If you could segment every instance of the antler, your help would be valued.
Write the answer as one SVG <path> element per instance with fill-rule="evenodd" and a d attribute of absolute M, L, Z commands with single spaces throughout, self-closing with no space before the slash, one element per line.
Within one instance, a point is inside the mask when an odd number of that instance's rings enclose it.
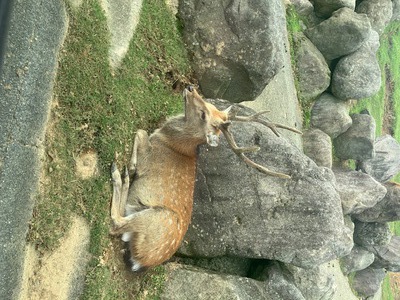
<path fill-rule="evenodd" d="M 299 134 L 302 134 L 302 132 L 296 129 L 282 124 L 270 122 L 263 119 L 261 119 L 258 117 L 270 111 L 262 111 L 258 113 L 248 116 L 237 116 L 237 114 L 239 110 L 239 108 L 235 107 L 231 107 L 229 110 L 228 119 L 232 121 L 247 122 L 257 122 L 264 125 L 268 127 L 273 131 L 276 136 L 280 137 L 280 135 L 278 131 L 277 132 L 277 128 L 280 128 L 288 130 Z"/>
<path fill-rule="evenodd" d="M 289 179 L 292 177 L 286 174 L 272 171 L 265 167 L 261 165 L 256 163 L 250 159 L 244 154 L 247 152 L 257 152 L 260 148 L 256 146 L 250 147 L 239 147 L 236 143 L 232 134 L 230 130 L 231 121 L 248 122 L 257 122 L 262 124 L 270 128 L 278 137 L 280 136 L 276 128 L 282 128 L 297 133 L 302 134 L 302 132 L 294 128 L 284 125 L 277 123 L 275 123 L 261 119 L 258 117 L 264 114 L 269 111 L 264 111 L 248 116 L 237 116 L 238 109 L 232 109 L 232 107 L 226 111 L 229 111 L 228 118 L 230 120 L 220 125 L 220 128 L 224 135 L 229 145 L 236 155 L 241 159 L 248 165 L 267 175 L 269 175 L 281 178 Z"/>

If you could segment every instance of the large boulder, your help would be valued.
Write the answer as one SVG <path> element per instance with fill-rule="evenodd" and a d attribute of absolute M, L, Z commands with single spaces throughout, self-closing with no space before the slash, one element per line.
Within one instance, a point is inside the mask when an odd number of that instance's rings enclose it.
<path fill-rule="evenodd" d="M 363 14 L 357 14 L 351 9 L 344 7 L 334 12 L 330 18 L 311 28 L 305 31 L 305 33 L 308 37 L 321 52 L 328 61 L 351 53 L 355 51 L 368 39 L 371 30 L 371 26 L 367 16 Z"/>
<path fill-rule="evenodd" d="M 354 11 L 356 2 L 355 0 L 314 0 L 315 14 L 320 17 L 327 18 L 331 16 L 333 12 L 343 7 L 346 7 Z"/>
<path fill-rule="evenodd" d="M 342 134 L 337 137 L 333 142 L 335 150 L 335 154 L 338 158 L 343 159 L 365 160 L 374 157 L 375 153 L 374 149 L 375 133 L 376 126 L 375 121 L 373 117 L 367 114 L 351 114 L 352 124 L 348 130 Z"/>
<path fill-rule="evenodd" d="M 384 198 L 387 192 L 386 188 L 367 174 L 360 172 L 335 169 L 334 171 L 336 179 L 336 187 L 341 199 L 344 214 L 354 214 L 359 213 L 373 206 Z"/>
<path fill-rule="evenodd" d="M 386 26 L 390 21 L 392 17 L 393 9 L 392 0 L 363 0 L 356 8 L 356 12 L 366 14 L 370 20 L 372 29 L 376 30 L 380 34 L 382 34 Z"/>
<path fill-rule="evenodd" d="M 333 95 L 340 99 L 360 99 L 370 97 L 377 93 L 381 86 L 381 70 L 376 55 L 376 51 L 379 47 L 379 34 L 375 31 L 371 31 L 370 37 L 366 43 L 354 52 L 340 59 L 333 72 L 331 89 Z"/>
<path fill-rule="evenodd" d="M 375 249 L 376 253 L 375 254 L 375 260 L 371 267 L 376 268 L 383 268 L 388 271 L 395 272 L 400 272 L 400 236 L 393 236 L 388 244 L 383 246 L 376 246 Z"/>
<path fill-rule="evenodd" d="M 351 283 L 352 287 L 357 293 L 360 297 L 366 298 L 374 295 L 379 289 L 386 274 L 384 269 L 374 269 L 369 267 L 369 268 L 356 272 L 352 282 Z"/>
<path fill-rule="evenodd" d="M 328 300 L 332 299 L 336 291 L 337 286 L 333 274 L 327 270 L 327 266 L 323 265 L 310 269 L 305 269 L 297 267 L 291 265 L 287 265 L 288 270 L 291 274 L 292 279 L 295 285 L 298 287 L 305 299 L 313 299 Z"/>
<path fill-rule="evenodd" d="M 361 214 L 352 215 L 357 219 L 364 222 L 385 222 L 400 221 L 400 185 L 395 183 L 386 183 L 385 185 L 387 192 L 383 200 L 379 201 L 374 207 L 364 210 Z"/>
<path fill-rule="evenodd" d="M 181 253 L 192 256 L 213 257 L 227 255 L 271 259 L 293 264 L 300 267 L 309 268 L 331 260 L 349 253 L 353 245 L 351 234 L 344 223 L 340 199 L 335 189 L 333 175 L 329 169 L 320 168 L 297 148 L 284 139 L 276 136 L 267 128 L 259 124 L 234 123 L 231 130 L 239 145 L 259 145 L 261 151 L 249 156 L 257 162 L 274 170 L 291 175 L 291 179 L 284 179 L 265 175 L 245 165 L 227 145 L 223 138 L 219 147 L 210 148 L 205 146 L 200 148 L 198 162 L 192 222 L 181 248 Z"/>
<path fill-rule="evenodd" d="M 311 117 L 310 121 L 313 128 L 317 128 L 329 135 L 331 138 L 335 138 L 349 129 L 352 124 L 352 120 L 349 114 L 349 102 L 340 100 L 328 93 L 323 93 L 317 100 L 314 104 L 311 110 Z"/>
<path fill-rule="evenodd" d="M 207 300 L 212 299 L 246 299 L 250 300 L 257 299 L 268 299 L 285 300 L 289 299 L 298 300 L 305 300 L 301 293 L 297 288 L 285 275 L 278 267 L 272 267 L 268 274 L 269 278 L 265 281 L 260 281 L 249 278 L 230 275 L 219 274 L 193 267 L 179 267 L 169 263 L 167 266 L 167 277 L 163 291 L 160 298 L 164 300 L 187 299 Z"/>
<path fill-rule="evenodd" d="M 389 180 L 398 173 L 400 172 L 400 144 L 391 135 L 387 135 L 377 138 L 374 144 L 375 153 L 375 157 L 362 161 L 360 165 L 360 169 L 365 173 L 369 174 L 377 180 L 381 182 L 385 182 Z"/>
<path fill-rule="evenodd" d="M 183 31 L 188 50 L 193 60 L 193 67 L 204 95 L 211 98 L 223 98 L 235 102 L 254 100 L 284 65 L 283 60 L 283 48 L 285 36 L 281 29 L 285 27 L 285 10 L 280 0 L 264 1 L 260 0 L 252 1 L 235 1 L 186 0 L 180 1 L 179 14 L 184 26 Z"/>
<path fill-rule="evenodd" d="M 298 47 L 295 55 L 296 63 L 296 67 L 298 75 L 299 85 L 298 92 L 302 100 L 313 100 L 323 93 L 330 85 L 330 78 L 331 72 L 323 56 L 320 52 L 307 37 L 300 33 L 295 36 L 295 42 Z"/>
<path fill-rule="evenodd" d="M 367 223 L 363 222 L 355 221 L 354 238 L 354 242 L 358 245 L 363 247 L 372 253 L 376 254 L 375 248 L 379 246 L 386 246 L 390 241 L 392 237 L 391 232 L 387 223 Z"/>
<path fill-rule="evenodd" d="M 347 275 L 352 272 L 359 271 L 364 269 L 371 265 L 374 262 L 375 256 L 374 254 L 364 248 L 360 246 L 355 245 L 351 251 L 347 256 L 345 256 L 340 260 L 341 264 L 341 268 L 344 274 Z"/>
<path fill-rule="evenodd" d="M 303 133 L 303 150 L 305 154 L 315 162 L 318 166 L 323 167 L 332 168 L 332 142 L 330 137 L 325 133 L 319 129 L 311 128 Z"/>

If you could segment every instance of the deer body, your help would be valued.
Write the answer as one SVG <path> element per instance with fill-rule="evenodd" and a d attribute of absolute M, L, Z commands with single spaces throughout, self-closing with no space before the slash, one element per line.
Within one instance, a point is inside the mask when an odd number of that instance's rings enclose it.
<path fill-rule="evenodd" d="M 149 137 L 145 131 L 141 130 L 136 133 L 129 169 L 134 178 L 131 185 L 127 168 L 121 176 L 114 162 L 112 169 L 113 193 L 111 208 L 111 216 L 113 224 L 111 234 L 122 234 L 122 239 L 129 243 L 133 271 L 158 265 L 169 259 L 176 251 L 181 243 L 190 223 L 192 212 L 196 165 L 196 157 L 197 147 L 202 144 L 207 143 L 212 146 L 218 146 L 220 132 L 222 132 L 233 151 L 248 165 L 267 175 L 288 179 L 289 175 L 272 171 L 250 160 L 244 153 L 260 150 L 258 146 L 244 147 L 237 146 L 233 136 L 229 130 L 230 121 L 247 122 L 258 122 L 268 127 L 278 136 L 277 127 L 301 133 L 297 130 L 280 124 L 270 122 L 258 117 L 266 112 L 257 113 L 251 116 L 238 116 L 229 109 L 225 111 L 220 111 L 213 105 L 204 101 L 193 88 L 189 87 L 183 94 L 185 102 L 185 114 L 170 119 Z"/>
<path fill-rule="evenodd" d="M 135 174 L 133 183 L 129 186 L 129 175 L 127 170 L 122 178 L 114 163 L 112 168 L 113 188 L 113 198 L 111 208 L 111 215 L 113 223 L 112 234 L 122 234 L 124 241 L 128 242 L 134 271 L 147 267 L 155 266 L 169 259 L 176 251 L 181 243 L 190 223 L 192 212 L 196 165 L 196 154 L 198 145 L 208 142 L 211 145 L 216 146 L 220 132 L 219 126 L 227 120 L 227 113 L 218 110 L 212 105 L 203 101 L 194 89 L 188 89 L 184 91 L 185 105 L 185 115 L 176 117 L 169 120 L 149 137 L 145 131 L 139 130 L 136 135 L 130 166 L 130 171 Z"/>

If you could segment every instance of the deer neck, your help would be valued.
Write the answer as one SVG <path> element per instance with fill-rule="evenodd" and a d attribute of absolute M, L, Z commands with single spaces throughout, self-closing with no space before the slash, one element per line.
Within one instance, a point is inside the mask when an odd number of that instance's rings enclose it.
<path fill-rule="evenodd" d="M 180 117 L 169 120 L 162 128 L 158 129 L 155 133 L 166 146 L 176 152 L 185 156 L 195 158 L 197 155 L 197 147 L 205 142 L 204 138 L 197 136 L 195 132 L 186 123 L 183 117 Z"/>

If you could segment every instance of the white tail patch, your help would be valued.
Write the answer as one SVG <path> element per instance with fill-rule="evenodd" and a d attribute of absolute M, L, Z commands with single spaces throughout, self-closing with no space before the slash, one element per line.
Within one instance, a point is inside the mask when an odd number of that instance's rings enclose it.
<path fill-rule="evenodd" d="M 124 232 L 122 235 L 121 240 L 125 242 L 129 242 L 131 240 L 132 234 L 131 232 Z"/>
<path fill-rule="evenodd" d="M 133 272 L 135 272 L 141 269 L 141 267 L 142 267 L 140 263 L 131 258 L 132 266 L 132 268 L 131 268 Z"/>

